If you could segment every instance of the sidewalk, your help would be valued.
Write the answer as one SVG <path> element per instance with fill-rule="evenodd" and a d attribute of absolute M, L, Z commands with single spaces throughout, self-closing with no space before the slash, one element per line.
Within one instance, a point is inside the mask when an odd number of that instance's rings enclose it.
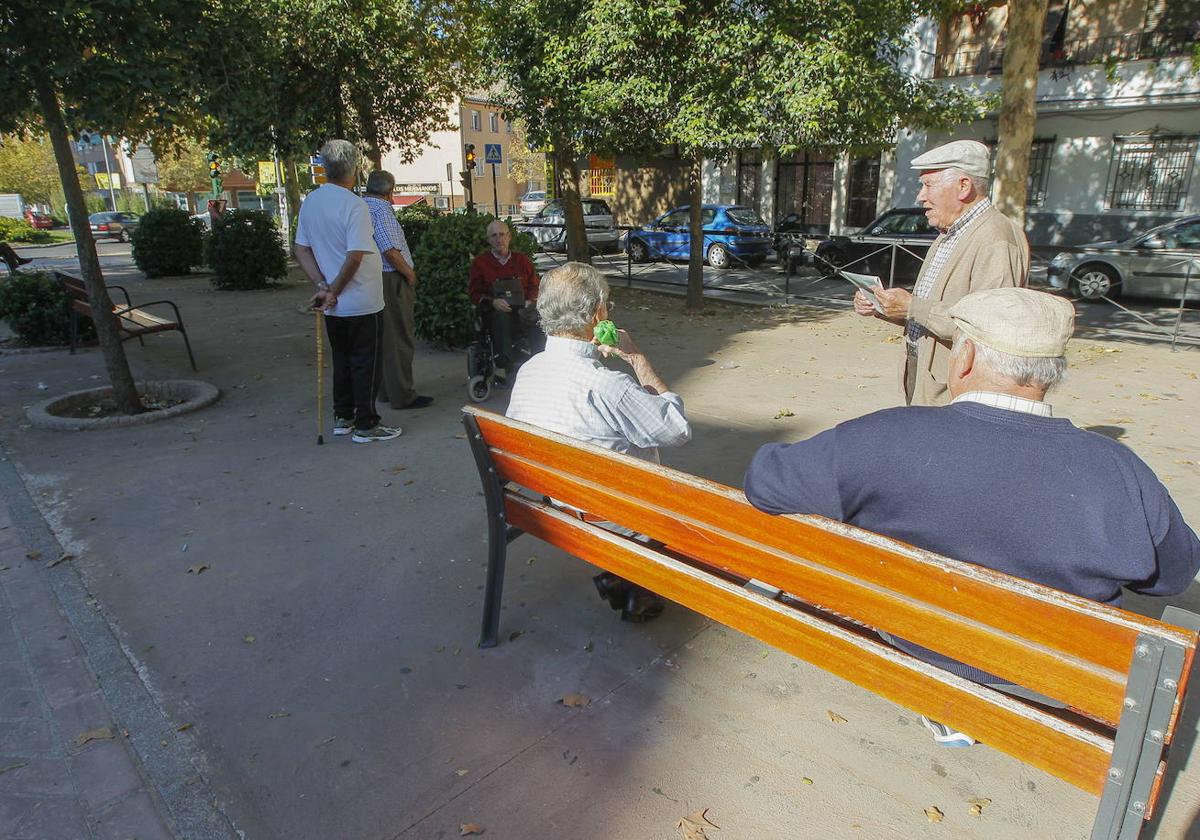
<path fill-rule="evenodd" d="M 120 721 L 115 719 L 83 654 L 77 633 L 61 610 L 45 573 L 59 556 L 47 556 L 34 547 L 4 501 L 0 500 L 0 825 L 4 838 L 137 838 L 143 840 L 174 837 L 160 813 L 160 803 L 141 774 Z"/>

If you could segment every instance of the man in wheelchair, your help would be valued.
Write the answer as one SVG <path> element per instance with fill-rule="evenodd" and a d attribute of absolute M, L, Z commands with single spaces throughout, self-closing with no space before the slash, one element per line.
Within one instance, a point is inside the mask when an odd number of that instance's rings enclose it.
<path fill-rule="evenodd" d="M 539 287 L 539 278 L 531 260 L 523 254 L 511 251 L 511 230 L 506 222 L 496 219 L 487 228 L 489 248 L 474 259 L 469 270 L 468 296 L 480 315 L 483 328 L 490 336 L 495 355 L 497 384 L 504 384 L 512 378 L 521 350 L 528 354 L 539 351 L 543 342 L 538 329 L 535 304 Z"/>

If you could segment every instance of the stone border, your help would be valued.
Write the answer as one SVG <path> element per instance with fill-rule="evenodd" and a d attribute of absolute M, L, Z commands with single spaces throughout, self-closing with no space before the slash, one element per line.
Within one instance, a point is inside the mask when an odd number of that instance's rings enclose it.
<path fill-rule="evenodd" d="M 135 383 L 139 393 L 154 397 L 185 400 L 166 409 L 147 411 L 140 414 L 93 418 L 75 418 L 59 416 L 54 413 L 77 405 L 90 403 L 99 397 L 111 395 L 111 386 L 73 392 L 48 399 L 31 406 L 26 411 L 27 417 L 35 427 L 56 430 L 81 431 L 146 424 L 188 413 L 215 403 L 220 397 L 219 389 L 209 383 L 196 380 L 159 380 Z"/>

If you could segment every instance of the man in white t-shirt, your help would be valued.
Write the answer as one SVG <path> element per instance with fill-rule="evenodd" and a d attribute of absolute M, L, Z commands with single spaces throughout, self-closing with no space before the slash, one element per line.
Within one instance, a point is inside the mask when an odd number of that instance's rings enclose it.
<path fill-rule="evenodd" d="M 356 145 L 344 140 L 329 140 L 320 151 L 328 182 L 308 195 L 301 207 L 295 243 L 296 259 L 316 288 L 312 306 L 323 310 L 332 353 L 334 420 L 334 435 L 351 434 L 355 444 L 392 439 L 402 434 L 400 428 L 383 426 L 374 404 L 382 370 L 379 349 L 382 311 L 384 303 L 381 275 L 382 261 L 375 243 L 369 208 L 352 190 L 361 159 Z"/>

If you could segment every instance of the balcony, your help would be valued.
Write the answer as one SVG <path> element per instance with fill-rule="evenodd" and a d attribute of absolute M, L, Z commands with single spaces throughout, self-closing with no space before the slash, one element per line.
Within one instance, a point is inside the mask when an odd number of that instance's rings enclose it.
<path fill-rule="evenodd" d="M 1165 31 L 1144 31 L 1085 39 L 1075 39 L 1056 43 L 1052 41 L 1043 44 L 1040 65 L 1041 69 L 1163 58 L 1191 54 L 1196 38 L 1194 31 L 1189 28 Z M 1000 74 L 1002 70 L 1004 51 L 1001 45 L 997 48 L 966 49 L 938 54 L 935 66 L 935 77 L 946 77 Z"/>

